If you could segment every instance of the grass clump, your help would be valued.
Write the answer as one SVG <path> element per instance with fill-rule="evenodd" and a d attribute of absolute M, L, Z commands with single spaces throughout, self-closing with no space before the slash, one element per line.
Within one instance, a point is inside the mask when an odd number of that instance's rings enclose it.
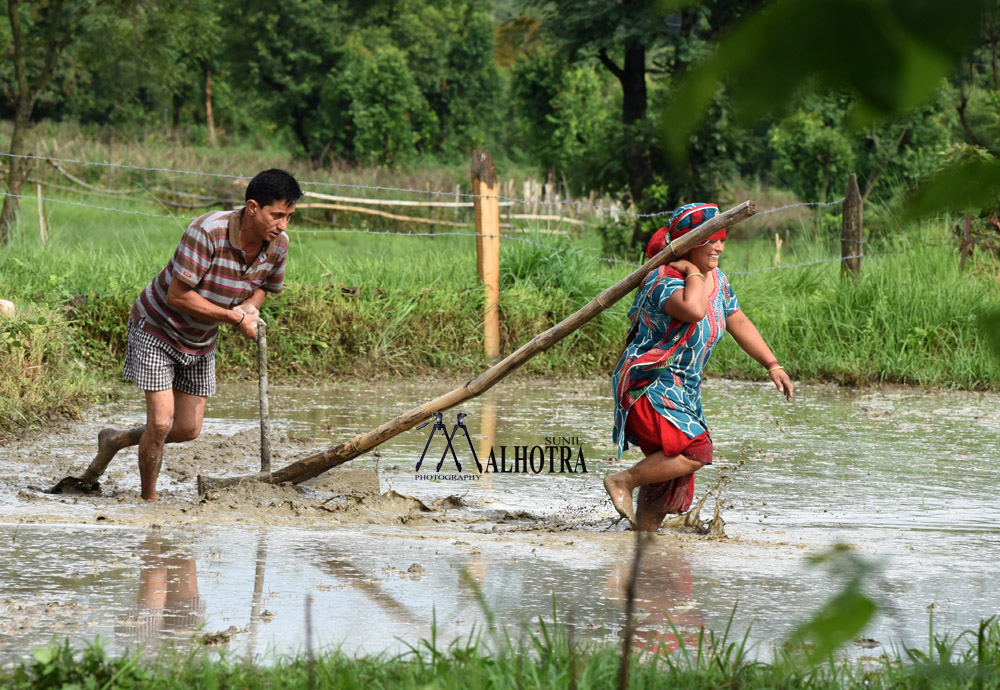
<path fill-rule="evenodd" d="M 102 385 L 104 379 L 87 366 L 84 360 L 74 356 L 66 333 L 71 327 L 64 314 L 44 308 L 30 311 L 16 320 L 0 320 L 0 421 L 0 439 L 7 429 L 30 426 L 41 421 L 63 416 L 77 416 L 79 403 L 107 398 L 107 392 Z"/>
<path fill-rule="evenodd" d="M 403 654 L 351 657 L 339 651 L 270 659 L 266 664 L 200 650 L 184 653 L 166 647 L 155 655 L 138 652 L 112 656 L 97 641 L 76 652 L 67 641 L 51 643 L 0 673 L 0 687 L 16 690 L 60 688 L 223 688 L 385 688 L 485 688 L 508 689 L 561 688 L 581 690 L 618 687 L 621 659 L 617 642 L 579 644 L 563 624 L 539 621 L 540 631 L 514 639 L 508 631 L 497 636 L 497 651 L 491 651 L 478 634 L 441 648 L 432 635 Z M 906 648 L 875 658 L 830 660 L 811 666 L 789 652 L 778 650 L 771 662 L 750 659 L 746 642 L 700 630 L 693 644 L 685 645 L 684 635 L 675 634 L 680 649 L 670 654 L 644 651 L 631 656 L 627 688 L 705 688 L 737 687 L 743 689 L 794 688 L 822 690 L 878 690 L 987 688 L 1000 686 L 1000 627 L 993 618 L 956 637 L 932 636 L 930 650 Z"/>
<path fill-rule="evenodd" d="M 941 388 L 996 390 L 1000 384 L 1000 361 L 990 352 L 977 322 L 1000 302 L 1000 288 L 995 280 L 1000 264 L 990 256 L 979 256 L 964 273 L 959 270 L 959 254 L 926 230 L 917 235 L 899 237 L 876 248 L 864 260 L 860 277 L 843 276 L 839 263 L 824 263 L 794 269 L 732 275 L 731 280 L 744 309 L 787 369 L 798 379 L 829 381 L 850 385 L 861 384 L 898 383 Z M 729 338 L 713 353 L 712 372 L 742 379 L 753 375 L 758 369 Z"/>

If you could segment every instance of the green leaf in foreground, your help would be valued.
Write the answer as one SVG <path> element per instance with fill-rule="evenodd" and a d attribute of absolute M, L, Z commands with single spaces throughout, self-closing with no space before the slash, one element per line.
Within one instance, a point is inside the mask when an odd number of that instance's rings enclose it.
<path fill-rule="evenodd" d="M 853 120 L 859 126 L 915 107 L 931 96 L 952 68 L 968 40 L 975 35 L 984 6 L 983 0 L 956 0 L 950 3 L 918 2 L 903 0 L 778 0 L 748 19 L 719 44 L 717 52 L 689 73 L 677 90 L 666 111 L 666 141 L 675 158 L 683 158 L 688 139 L 703 118 L 720 87 L 728 85 L 738 122 L 750 124 L 766 114 L 779 112 L 802 88 L 817 85 L 821 88 L 847 88 L 857 97 Z"/>
<path fill-rule="evenodd" d="M 843 645 L 858 637 L 877 610 L 875 603 L 854 586 L 849 586 L 839 595 L 825 604 L 809 621 L 797 628 L 789 640 L 793 646 L 803 648 L 807 662 L 813 664 L 822 662 Z"/>
<path fill-rule="evenodd" d="M 972 160 L 944 169 L 920 186 L 904 204 L 904 220 L 909 221 L 925 216 L 946 211 L 962 212 L 988 208 L 997 199 L 1000 188 L 1000 160 Z"/>
<path fill-rule="evenodd" d="M 817 664 L 829 659 L 834 652 L 846 643 L 858 637 L 877 611 L 876 603 L 862 592 L 862 582 L 874 568 L 849 550 L 848 546 L 840 544 L 812 559 L 812 563 L 825 565 L 831 572 L 833 576 L 844 580 L 842 591 L 824 604 L 812 618 L 799 625 L 788 639 L 788 645 L 795 656 L 809 664 Z"/>

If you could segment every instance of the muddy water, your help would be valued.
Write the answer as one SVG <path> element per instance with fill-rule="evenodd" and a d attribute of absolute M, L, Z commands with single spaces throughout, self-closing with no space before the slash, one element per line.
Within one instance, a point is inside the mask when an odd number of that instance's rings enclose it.
<path fill-rule="evenodd" d="M 227 386 L 209 404 L 203 437 L 168 449 L 160 484 L 163 500 L 152 506 L 138 500 L 134 450 L 114 461 L 98 497 L 50 496 L 38 490 L 87 466 L 100 427 L 139 423 L 144 415 L 139 398 L 92 411 L 87 422 L 54 429 L 44 437 L 0 449 L 0 663 L 7 663 L 59 633 L 79 645 L 100 635 L 116 652 L 168 639 L 183 645 L 218 644 L 236 654 L 292 653 L 306 647 L 305 602 L 311 597 L 313 646 L 339 646 L 350 652 L 398 651 L 429 635 L 436 616 L 438 638 L 446 641 L 482 628 L 489 619 L 476 599 L 479 591 L 497 620 L 524 634 L 553 617 L 553 602 L 581 639 L 614 639 L 622 628 L 622 590 L 634 543 L 604 498 L 599 477 L 623 464 L 610 459 L 610 403 L 604 380 L 556 385 L 544 382 L 509 382 L 443 416 L 450 435 L 457 411 L 467 412 L 468 441 L 460 429 L 439 473 L 434 471 L 446 447 L 441 431 L 432 436 L 420 473 L 414 471 L 433 426 L 401 434 L 372 453 L 299 488 L 256 485 L 218 492 L 201 502 L 193 484 L 197 473 L 224 476 L 254 471 L 258 462 L 255 387 Z M 687 641 L 702 624 L 721 632 L 735 606 L 734 635 L 747 631 L 763 656 L 836 590 L 837 580 L 806 565 L 806 557 L 842 541 L 880 568 L 868 584 L 882 611 L 866 635 L 884 646 L 926 640 L 929 604 L 936 604 L 935 630 L 957 633 L 1000 611 L 993 565 L 1000 555 L 1000 529 L 995 524 L 1000 446 L 1000 397 L 894 389 L 858 392 L 823 386 L 803 386 L 790 406 L 766 386 L 712 380 L 706 385 L 705 404 L 716 444 L 716 464 L 699 474 L 699 496 L 723 474 L 731 479 L 722 492 L 723 539 L 664 529 L 646 555 L 639 585 L 639 621 L 645 643 L 669 650 L 678 644 L 670 622 Z M 353 383 L 310 389 L 274 388 L 270 399 L 275 428 L 275 466 L 350 437 L 453 387 L 453 382 L 419 382 L 368 388 Z M 574 472 L 506 473 L 455 481 L 488 457 L 491 446 L 511 464 L 516 445 L 552 454 L 558 471 L 563 447 L 569 448 Z M 877 654 L 880 649 L 857 646 L 851 654 Z"/>

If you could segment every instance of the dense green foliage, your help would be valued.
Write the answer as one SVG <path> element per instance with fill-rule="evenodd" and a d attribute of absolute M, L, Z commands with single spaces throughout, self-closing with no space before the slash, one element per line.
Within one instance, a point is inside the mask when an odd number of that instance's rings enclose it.
<path fill-rule="evenodd" d="M 21 3 L 16 7 L 28 39 L 28 77 L 44 72 L 44 43 L 54 40 L 66 43 L 33 107 L 32 117 L 182 138 L 194 144 L 247 142 L 254 147 L 277 147 L 333 170 L 348 165 L 415 166 L 464 164 L 472 147 L 489 146 L 499 159 L 519 168 L 530 167 L 573 192 L 618 194 L 642 211 L 675 207 L 686 200 L 714 198 L 733 177 L 756 179 L 794 191 L 801 200 L 836 198 L 844 172 L 858 171 L 865 198 L 889 200 L 933 171 L 951 146 L 970 146 L 993 158 L 1000 112 L 996 0 L 965 0 L 946 10 L 939 4 L 882 0 L 826 3 L 778 2 L 762 13 L 760 0 L 582 3 L 555 0 L 424 0 L 330 3 L 315 0 L 140 3 L 128 0 L 63 0 L 57 3 Z M 14 118 L 17 86 L 13 59 L 0 62 L 0 117 Z M 0 40 L 6 58 L 14 57 L 10 23 L 0 20 Z M 685 147 L 685 164 L 666 156 L 662 136 Z M 55 7 L 79 20 L 54 24 Z M 835 24 L 858 35 L 850 48 Z M 828 45 L 813 36 L 837 36 Z M 44 139 L 28 147 L 51 149 Z"/>

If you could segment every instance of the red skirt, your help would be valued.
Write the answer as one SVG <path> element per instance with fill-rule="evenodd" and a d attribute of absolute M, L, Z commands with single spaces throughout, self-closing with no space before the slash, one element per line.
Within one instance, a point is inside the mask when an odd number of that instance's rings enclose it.
<path fill-rule="evenodd" d="M 646 396 L 642 396 L 628 411 L 625 429 L 626 437 L 631 444 L 638 445 L 646 456 L 661 450 L 667 456 L 681 455 L 704 464 L 712 464 L 713 447 L 707 431 L 693 438 L 689 438 L 668 420 L 655 411 Z M 694 473 L 666 481 L 639 487 L 638 506 L 663 513 L 682 513 L 689 509 L 694 497 Z"/>

